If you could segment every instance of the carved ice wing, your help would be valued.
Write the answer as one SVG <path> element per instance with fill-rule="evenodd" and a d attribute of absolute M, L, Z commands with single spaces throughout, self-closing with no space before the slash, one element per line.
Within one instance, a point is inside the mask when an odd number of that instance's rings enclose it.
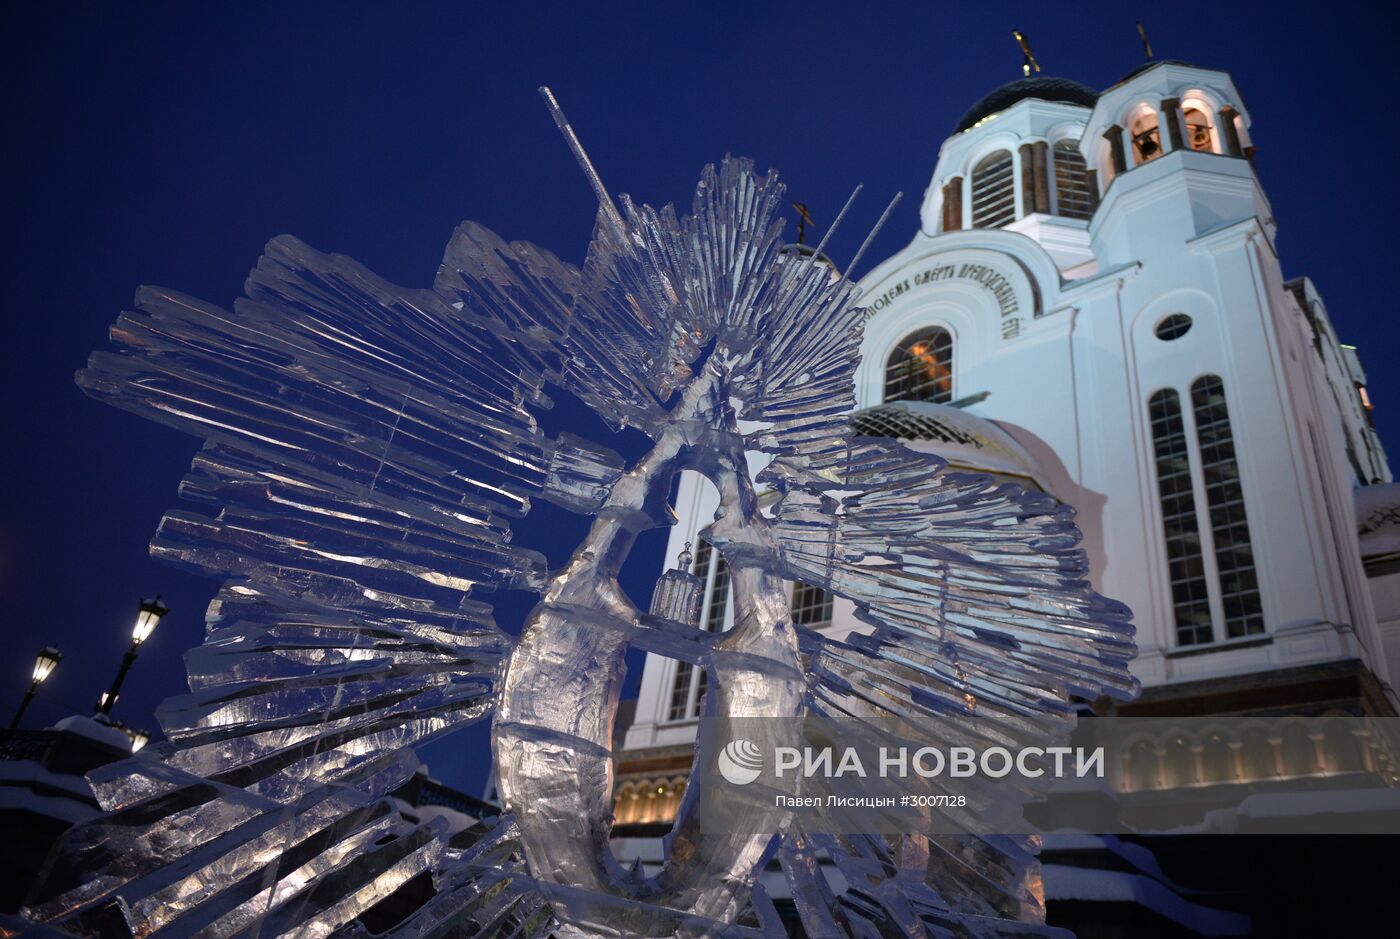
<path fill-rule="evenodd" d="M 112 330 L 119 351 L 96 353 L 77 381 L 90 395 L 205 438 L 181 493 L 210 512 L 174 510 L 164 519 L 151 549 L 159 557 L 232 577 L 209 609 L 207 642 L 187 656 L 191 694 L 164 703 L 159 718 L 170 740 L 93 775 L 91 783 L 108 816 L 68 834 L 36 913 L 43 919 L 120 914 L 138 933 L 230 935 L 262 918 L 271 935 L 312 923 L 325 930 L 346 922 L 438 859 L 446 848 L 440 825 L 410 825 L 383 797 L 413 775 L 412 745 L 488 714 L 509 640 L 475 594 L 480 587 L 541 587 L 545 558 L 510 543 L 509 521 L 563 479 L 573 491 L 614 469 L 605 456 L 559 447 L 542 438 L 524 404 L 538 401 L 550 366 L 546 348 L 432 291 L 395 288 L 353 262 L 281 237 L 270 244 L 233 312 L 167 291 L 145 288 Z M 118 889 L 125 907 L 102 906 Z M 76 881 L 95 870 L 103 875 L 84 887 Z"/>
<path fill-rule="evenodd" d="M 809 630 L 803 637 L 811 711 L 834 720 L 864 723 L 874 731 L 938 746 L 1045 745 L 1067 733 L 1075 720 L 1069 695 L 1131 697 L 1138 685 L 1126 668 L 1135 648 L 1128 609 L 1093 592 L 1072 509 L 990 477 L 946 472 L 943 461 L 885 439 L 843 438 L 819 454 L 778 458 L 762 476 L 782 492 L 773 520 L 787 576 L 852 599 L 866 629 L 840 642 Z M 837 922 L 899 923 L 919 916 L 978 935 L 1022 934 L 1044 917 L 1032 842 L 1019 837 L 912 833 L 901 841 L 810 832 L 785 840 L 782 857 L 806 926 L 837 933 Z M 874 882 L 881 871 L 900 871 L 869 895 L 832 896 L 805 873 L 807 853 L 822 847 L 851 883 Z M 975 781 L 957 791 L 977 798 Z"/>
<path fill-rule="evenodd" d="M 760 176 L 749 159 L 731 158 L 704 168 L 689 215 L 638 204 L 624 196 L 617 216 L 601 211 L 581 275 L 532 244 L 507 243 L 477 224 L 461 225 L 448 248 L 434 288 L 450 303 L 479 312 L 510 330 L 509 344 L 538 373 L 568 388 L 613 426 L 629 425 L 654 435 L 665 423 L 673 390 L 690 377 L 697 360 L 712 350 L 727 371 L 732 399 L 753 447 L 777 454 L 831 439 L 844 425 L 844 414 L 854 407 L 852 379 L 858 360 L 862 311 L 854 306 L 855 290 L 825 262 L 783 250 L 784 189 L 773 172 Z"/>
<path fill-rule="evenodd" d="M 858 363 L 864 311 L 855 305 L 856 291 L 828 262 L 785 245 L 781 239 L 785 189 L 773 171 L 759 178 L 750 160 L 727 158 L 718 169 L 706 166 L 685 226 L 697 249 L 692 295 L 715 323 L 737 410 L 749 447 L 771 453 L 816 453 L 845 430 L 847 413 L 855 407 L 853 376 Z"/>
<path fill-rule="evenodd" d="M 538 391 L 540 376 L 473 312 L 454 309 L 436 293 L 395 288 L 346 258 L 318 253 L 290 237 L 273 240 L 232 312 L 166 291 L 145 289 L 112 331 L 120 351 L 96 353 L 78 381 L 93 396 L 206 438 L 181 493 L 214 514 L 177 509 L 165 517 L 151 549 L 156 556 L 235 578 L 211 610 L 209 643 L 191 660 L 194 695 L 161 712 L 168 735 L 183 742 L 179 758 L 203 774 L 279 752 L 314 746 L 329 766 L 328 752 L 353 748 L 352 739 L 383 732 L 402 745 L 484 712 L 507 640 L 492 622 L 490 607 L 471 596 L 478 586 L 537 588 L 544 582 L 545 558 L 509 542 L 509 517 L 527 511 L 527 494 L 545 487 L 552 445 L 541 437 L 523 402 Z M 333 692 L 335 713 L 360 710 L 354 719 L 327 718 Z M 419 693 L 392 693 L 390 677 Z M 428 719 L 443 708 L 454 720 Z M 294 785 L 273 798 L 295 797 Z"/>
<path fill-rule="evenodd" d="M 214 520 L 176 512 L 164 524 L 156 552 L 195 566 L 275 585 L 282 579 L 321 606 L 350 612 L 413 608 L 453 612 L 474 584 L 537 586 L 543 581 L 543 557 L 509 545 L 509 517 L 528 510 L 528 493 L 543 486 L 549 448 L 523 404 L 522 368 L 475 316 L 454 310 L 433 292 L 396 289 L 348 259 L 320 254 L 289 237 L 272 241 L 233 313 L 168 291 L 142 289 L 134 313 L 125 313 L 111 332 L 121 351 L 95 353 L 78 384 L 100 399 L 205 438 L 209 443 L 184 483 L 184 494 L 222 511 Z"/>
<path fill-rule="evenodd" d="M 777 460 L 764 474 L 785 493 L 776 508 L 774 525 L 790 577 L 827 588 L 856 602 L 858 616 L 870 629 L 841 643 L 820 639 L 811 666 L 814 692 L 836 704 L 851 696 L 881 711 L 921 720 L 992 709 L 1024 721 L 1063 724 L 1071 714 L 1069 695 L 1130 697 L 1138 686 L 1126 668 L 1135 648 L 1128 609 L 1093 592 L 1072 509 L 990 477 L 946 472 L 941 460 L 907 450 L 893 441 L 854 437 L 843 454 L 811 460 Z"/>

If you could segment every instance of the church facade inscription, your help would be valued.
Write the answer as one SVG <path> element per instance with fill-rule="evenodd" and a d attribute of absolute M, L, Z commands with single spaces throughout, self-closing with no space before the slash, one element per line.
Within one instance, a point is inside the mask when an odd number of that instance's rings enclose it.
<path fill-rule="evenodd" d="M 1024 289 L 1018 289 L 1017 275 L 1010 275 L 989 264 L 970 261 L 944 261 L 924 267 L 893 282 L 866 305 L 866 321 L 902 297 L 924 288 L 942 283 L 957 281 L 974 283 L 986 290 L 995 304 L 1000 317 L 1000 332 L 1003 339 L 1012 339 L 1020 334 L 1026 305 L 1023 299 Z"/>

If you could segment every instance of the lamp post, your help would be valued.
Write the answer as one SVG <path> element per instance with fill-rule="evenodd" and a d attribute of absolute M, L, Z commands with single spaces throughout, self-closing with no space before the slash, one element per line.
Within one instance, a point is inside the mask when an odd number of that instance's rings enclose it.
<path fill-rule="evenodd" d="M 24 714 L 35 695 L 40 684 L 46 680 L 62 659 L 62 654 L 55 646 L 46 646 L 38 651 L 32 675 L 31 683 L 24 697 L 9 726 L 10 731 L 17 729 Z"/>
<path fill-rule="evenodd" d="M 121 665 L 110 689 L 102 695 L 99 700 L 96 713 L 109 716 L 118 696 L 123 682 L 136 658 L 139 647 L 151 635 L 161 618 L 168 612 L 169 608 L 157 597 L 141 601 L 135 625 L 133 629 L 131 646 L 124 656 Z"/>

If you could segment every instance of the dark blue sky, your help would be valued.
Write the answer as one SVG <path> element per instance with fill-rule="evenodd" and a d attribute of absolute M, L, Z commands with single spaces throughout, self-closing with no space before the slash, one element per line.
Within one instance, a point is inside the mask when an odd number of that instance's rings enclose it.
<path fill-rule="evenodd" d="M 918 206 L 942 140 L 972 101 L 1020 73 L 1011 28 L 1027 32 L 1045 71 L 1106 88 L 1143 60 L 1133 21 L 1144 16 L 1156 53 L 1231 71 L 1253 116 L 1258 170 L 1274 207 L 1286 274 L 1311 274 L 1327 299 L 1343 340 L 1360 346 L 1384 439 L 1400 448 L 1400 379 L 1387 364 L 1397 336 L 1390 223 L 1398 204 L 1395 11 L 1372 4 L 1123 4 L 855 3 L 560 4 L 532 3 L 383 5 L 306 2 L 249 9 L 227 5 L 15 5 L 4 13 L 5 165 L 5 491 L 0 503 L 0 607 L 5 625 L 0 701 L 5 719 L 23 691 L 35 647 L 54 641 L 68 656 L 31 709 L 27 727 L 88 710 L 119 664 L 139 595 L 161 593 L 174 609 L 140 656 L 114 716 L 150 727 L 155 704 L 183 688 L 182 651 L 201 640 L 203 610 L 217 583 L 152 563 L 145 546 L 196 448 L 196 442 L 84 398 L 71 379 L 140 283 L 159 284 L 229 305 L 267 238 L 287 231 L 322 249 L 351 255 L 397 283 L 427 285 L 454 224 L 466 217 L 580 260 L 592 225 L 593 199 L 538 100 L 536 85 L 552 84 L 610 188 L 653 203 L 688 203 L 699 167 L 732 151 L 777 168 L 820 223 L 829 222 L 856 181 L 868 192 L 831 252 L 847 260 L 884 202 L 898 188 L 908 194 L 862 267 L 897 251 L 916 231 Z M 480 733 L 427 754 L 436 775 L 471 789 L 487 764 Z M 526 520 L 519 537 L 561 560 L 573 544 L 554 513 Z M 649 561 L 628 582 L 641 599 L 656 568 Z"/>

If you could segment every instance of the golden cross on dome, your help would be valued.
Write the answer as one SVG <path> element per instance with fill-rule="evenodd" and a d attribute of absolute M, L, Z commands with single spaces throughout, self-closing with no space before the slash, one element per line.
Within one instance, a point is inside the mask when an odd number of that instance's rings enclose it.
<path fill-rule="evenodd" d="M 1146 33 L 1145 28 L 1142 22 L 1138 21 L 1136 25 L 1139 35 L 1141 39 L 1146 60 L 1150 61 L 1154 58 L 1152 49 Z"/>
<path fill-rule="evenodd" d="M 793 202 L 792 207 L 797 213 L 799 217 L 797 229 L 797 244 L 804 244 L 806 227 L 809 224 L 815 224 L 809 213 L 807 205 L 802 202 Z"/>
<path fill-rule="evenodd" d="M 1034 56 L 1026 38 L 1019 30 L 1013 30 L 1013 35 L 1022 50 L 1024 57 L 1022 68 L 1023 72 L 1026 77 L 1030 76 L 1032 72 L 1040 72 L 1040 67 Z"/>

